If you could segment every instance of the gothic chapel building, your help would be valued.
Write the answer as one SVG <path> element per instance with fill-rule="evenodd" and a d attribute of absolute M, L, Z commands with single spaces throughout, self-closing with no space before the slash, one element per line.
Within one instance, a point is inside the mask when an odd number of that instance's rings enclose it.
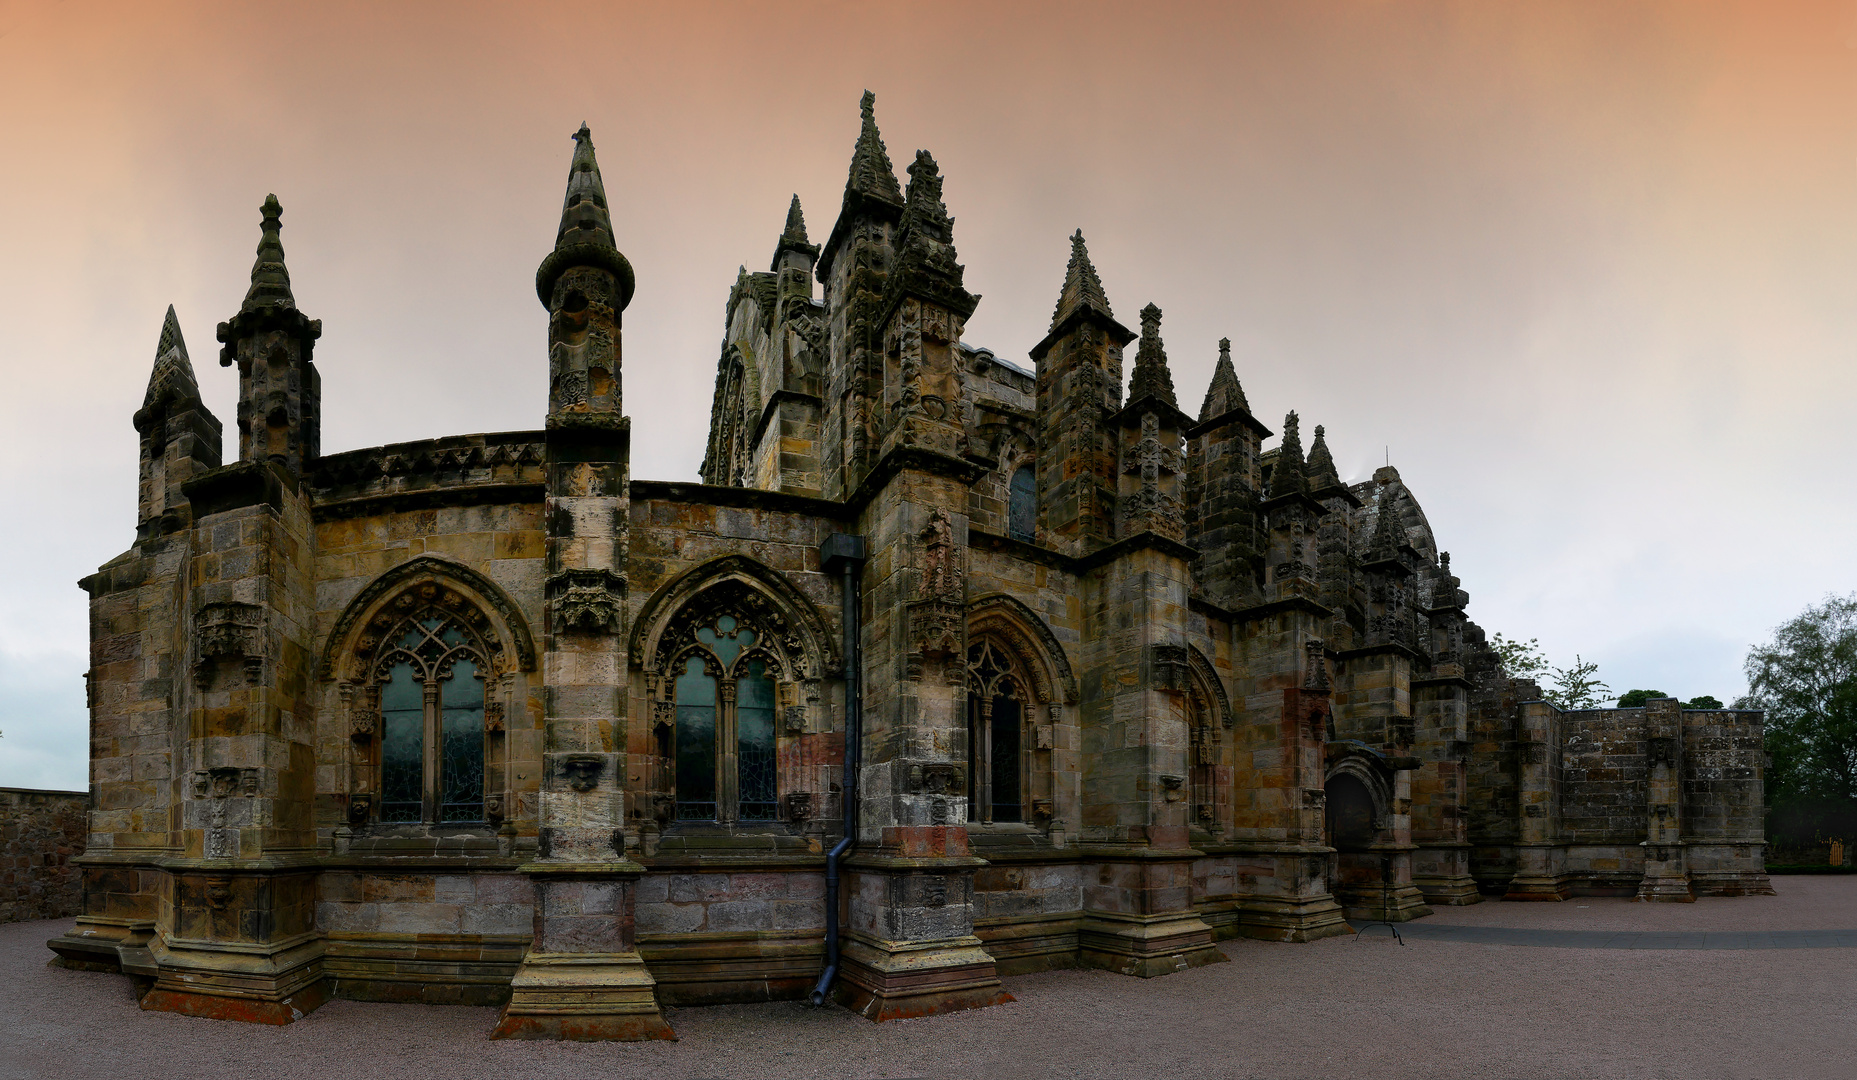
<path fill-rule="evenodd" d="M 577 134 L 559 232 L 535 279 L 548 320 L 545 427 L 323 453 L 315 321 L 297 307 L 270 197 L 247 298 L 217 332 L 220 364 L 237 370 L 236 461 L 222 465 L 221 421 L 205 408 L 178 321 L 168 310 L 143 408 L 136 541 L 83 583 L 91 600 L 91 806 L 84 914 L 50 945 L 64 965 L 128 974 L 144 1008 L 285 1024 L 331 997 L 502 1005 L 499 1037 L 666 1038 L 662 1005 L 830 996 L 877 1021 L 1008 1001 L 1000 976 L 1080 963 L 1147 978 L 1226 959 L 1215 942 L 1238 935 L 1295 943 L 1345 931 L 1348 917 L 1414 919 L 1438 905 L 1614 892 L 1664 900 L 1763 890 L 1761 715 L 1676 706 L 1563 713 L 1502 672 L 1415 497 L 1392 467 L 1344 484 L 1319 425 L 1308 443 L 1293 411 L 1275 432 L 1251 411 L 1226 345 L 1196 413 L 1177 397 L 1155 304 L 1120 322 L 1077 233 L 1049 327 L 1024 368 L 961 340 L 979 298 L 966 290 L 935 159 L 918 151 L 900 185 L 866 96 L 841 208 L 822 245 L 811 241 L 796 197 L 765 272 L 741 272 L 730 291 L 701 483 L 633 480 L 622 392 L 622 318 L 634 290 L 585 126 Z"/>

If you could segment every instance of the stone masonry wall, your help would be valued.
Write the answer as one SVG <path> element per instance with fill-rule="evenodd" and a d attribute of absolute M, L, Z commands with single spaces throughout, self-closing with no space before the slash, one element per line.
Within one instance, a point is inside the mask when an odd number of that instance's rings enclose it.
<path fill-rule="evenodd" d="M 70 917 L 82 908 L 82 875 L 70 861 L 86 849 L 88 795 L 84 792 L 0 788 L 0 922 Z"/>
<path fill-rule="evenodd" d="M 1604 710 L 1564 714 L 1562 837 L 1569 843 L 1635 845 L 1646 837 L 1646 809 L 1645 796 L 1646 763 L 1641 710 Z"/>

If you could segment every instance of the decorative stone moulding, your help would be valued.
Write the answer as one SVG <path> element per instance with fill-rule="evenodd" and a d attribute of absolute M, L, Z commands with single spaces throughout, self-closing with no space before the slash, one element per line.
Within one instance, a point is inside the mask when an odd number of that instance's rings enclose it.
<path fill-rule="evenodd" d="M 624 576 L 609 570 L 596 568 L 576 568 L 562 571 L 550 577 L 548 584 L 550 607 L 557 629 L 570 632 L 605 633 L 617 632 L 621 625 L 627 584 Z"/>
<path fill-rule="evenodd" d="M 212 684 L 215 668 L 220 662 L 237 661 L 243 664 L 246 685 L 256 686 L 262 682 L 264 666 L 265 612 L 257 605 L 239 602 L 218 602 L 203 606 L 195 615 L 193 676 L 197 685 L 204 691 Z"/>

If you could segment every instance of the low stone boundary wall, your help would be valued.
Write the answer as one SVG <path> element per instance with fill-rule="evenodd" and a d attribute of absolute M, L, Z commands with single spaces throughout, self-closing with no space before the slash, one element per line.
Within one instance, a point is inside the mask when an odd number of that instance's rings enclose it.
<path fill-rule="evenodd" d="M 0 788 L 0 922 L 60 918 L 78 915 L 82 902 L 82 875 L 72 860 L 83 853 L 86 844 L 88 796 L 85 792 Z"/>

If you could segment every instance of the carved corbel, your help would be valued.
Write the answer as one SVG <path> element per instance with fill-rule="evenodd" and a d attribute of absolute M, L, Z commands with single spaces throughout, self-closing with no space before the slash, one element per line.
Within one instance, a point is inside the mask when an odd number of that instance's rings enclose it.
<path fill-rule="evenodd" d="M 616 633 L 621 627 L 627 582 L 624 575 L 600 568 L 573 568 L 551 575 L 547 583 L 550 611 L 558 629 L 569 632 Z"/>
<path fill-rule="evenodd" d="M 265 613 L 259 605 L 237 602 L 219 602 L 205 605 L 195 614 L 193 675 L 197 686 L 203 691 L 211 686 L 215 666 L 224 661 L 238 661 L 243 665 L 246 685 L 256 686 L 262 682 L 264 661 Z"/>

